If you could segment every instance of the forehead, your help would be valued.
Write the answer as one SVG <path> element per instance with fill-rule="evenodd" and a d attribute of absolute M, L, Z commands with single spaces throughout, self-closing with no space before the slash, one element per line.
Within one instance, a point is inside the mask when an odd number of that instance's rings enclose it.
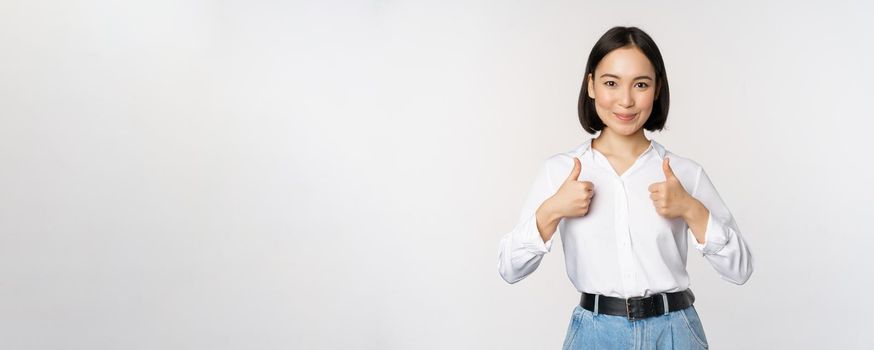
<path fill-rule="evenodd" d="M 655 74 L 653 65 L 638 47 L 623 47 L 612 51 L 605 56 L 597 65 L 595 71 L 596 78 L 603 74 L 611 74 L 623 77 L 627 76 L 634 77 L 644 75 L 654 76 Z"/>

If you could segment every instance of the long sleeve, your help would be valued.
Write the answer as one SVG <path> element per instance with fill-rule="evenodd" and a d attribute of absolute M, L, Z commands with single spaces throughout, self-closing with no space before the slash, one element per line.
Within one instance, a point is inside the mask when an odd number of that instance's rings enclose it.
<path fill-rule="evenodd" d="M 547 160 L 541 168 L 531 188 L 521 211 L 519 219 L 515 227 L 509 232 L 504 235 L 500 241 L 498 256 L 498 270 L 502 278 L 507 282 L 512 284 L 521 280 L 536 270 L 545 254 L 551 251 L 553 241 L 559 234 L 558 229 L 548 242 L 543 242 L 537 227 L 535 214 L 540 205 L 557 191 L 552 184 Z"/>
<path fill-rule="evenodd" d="M 744 284 L 749 278 L 753 271 L 753 259 L 748 245 L 743 238 L 736 222 L 703 168 L 699 168 L 698 180 L 692 195 L 697 199 L 708 209 L 710 213 L 705 231 L 705 244 L 700 244 L 693 239 L 694 246 L 708 261 L 724 280 L 737 284 Z"/>

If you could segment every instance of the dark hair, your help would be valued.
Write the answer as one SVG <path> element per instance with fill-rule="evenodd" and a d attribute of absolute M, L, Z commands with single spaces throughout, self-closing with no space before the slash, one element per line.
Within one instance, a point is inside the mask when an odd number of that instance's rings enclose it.
<path fill-rule="evenodd" d="M 578 103 L 578 111 L 580 124 L 586 132 L 592 134 L 603 129 L 605 126 L 598 116 L 594 104 L 594 100 L 588 96 L 589 73 L 594 75 L 595 68 L 606 55 L 616 49 L 628 46 L 638 47 L 654 67 L 655 73 L 656 96 L 651 114 L 644 126 L 645 130 L 654 131 L 663 129 L 667 118 L 669 107 L 669 89 L 664 62 L 658 48 L 652 38 L 638 27 L 624 27 L 618 26 L 610 29 L 598 40 L 592 49 L 588 59 Z"/>

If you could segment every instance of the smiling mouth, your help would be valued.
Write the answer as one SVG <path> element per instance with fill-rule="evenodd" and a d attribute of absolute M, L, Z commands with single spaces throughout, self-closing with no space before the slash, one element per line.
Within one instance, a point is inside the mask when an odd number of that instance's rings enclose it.
<path fill-rule="evenodd" d="M 632 114 L 622 114 L 614 113 L 615 116 L 619 119 L 625 121 L 629 121 L 633 119 L 634 119 L 637 114 L 638 113 Z"/>

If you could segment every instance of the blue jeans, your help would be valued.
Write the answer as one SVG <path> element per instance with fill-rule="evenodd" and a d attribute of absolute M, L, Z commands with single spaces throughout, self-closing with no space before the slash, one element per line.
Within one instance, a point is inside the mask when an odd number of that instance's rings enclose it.
<path fill-rule="evenodd" d="M 573 311 L 571 320 L 563 346 L 563 350 L 576 349 L 632 349 L 636 350 L 665 349 L 707 349 L 708 345 L 702 324 L 695 308 L 691 306 L 682 310 L 671 311 L 666 315 L 655 316 L 639 320 L 629 321 L 627 317 L 602 314 L 596 314 L 577 305 Z"/>

